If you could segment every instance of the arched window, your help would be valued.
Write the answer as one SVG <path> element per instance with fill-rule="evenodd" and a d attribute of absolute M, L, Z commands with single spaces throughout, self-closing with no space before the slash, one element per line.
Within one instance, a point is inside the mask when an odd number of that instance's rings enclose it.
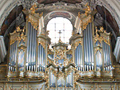
<path fill-rule="evenodd" d="M 48 32 L 49 30 L 49 37 L 51 38 L 51 42 L 52 44 L 57 43 L 58 43 L 59 38 L 61 38 L 62 42 L 64 43 L 68 43 L 69 42 L 69 38 L 73 35 L 72 34 L 73 27 L 71 23 L 68 19 L 61 17 L 57 17 L 55 18 L 54 18 L 49 21 L 47 27 Z"/>

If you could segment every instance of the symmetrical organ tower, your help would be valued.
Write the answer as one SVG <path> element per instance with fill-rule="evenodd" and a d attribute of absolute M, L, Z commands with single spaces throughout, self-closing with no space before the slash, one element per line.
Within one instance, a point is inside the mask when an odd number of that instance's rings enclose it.
<path fill-rule="evenodd" d="M 8 73 L 7 77 L 10 78 L 28 78 L 31 80 L 41 80 L 41 87 L 40 85 L 41 90 L 54 90 L 62 88 L 63 89 L 69 90 L 73 90 L 77 89 L 78 90 L 82 87 L 79 87 L 79 81 L 88 78 L 94 79 L 92 78 L 109 77 L 109 78 L 113 77 L 113 71 L 111 49 L 110 38 L 110 34 L 105 31 L 103 27 L 98 28 L 94 26 L 93 20 L 94 20 L 93 16 L 95 13 L 95 11 L 91 11 L 89 6 L 86 6 L 86 12 L 81 14 L 79 11 L 74 27 L 76 28 L 73 32 L 72 36 L 70 39 L 69 44 L 67 44 L 63 43 L 60 38 L 57 44 L 52 45 L 52 49 L 49 48 L 50 43 L 50 39 L 48 36 L 48 31 L 44 29 L 44 19 L 42 15 L 43 13 L 40 14 L 36 13 L 35 14 L 36 6 L 37 5 L 33 5 L 31 9 L 27 11 L 27 10 L 22 11 L 25 13 L 26 17 L 26 26 L 22 29 L 18 26 L 14 32 L 10 34 L 10 41 L 9 54 Z M 71 45 L 71 49 L 68 49 L 68 45 Z"/>

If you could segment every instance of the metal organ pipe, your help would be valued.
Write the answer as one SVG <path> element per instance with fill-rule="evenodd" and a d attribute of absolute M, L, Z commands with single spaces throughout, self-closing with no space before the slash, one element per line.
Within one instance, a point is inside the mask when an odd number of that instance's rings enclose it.
<path fill-rule="evenodd" d="M 40 49 L 39 50 L 39 65 L 41 65 L 41 44 L 39 44 Z"/>
<path fill-rule="evenodd" d="M 76 64 L 78 68 L 78 46 L 77 48 L 77 62 L 76 60 L 77 63 Z"/>
<path fill-rule="evenodd" d="M 16 41 L 15 52 L 15 63 L 17 60 L 17 43 Z"/>
<path fill-rule="evenodd" d="M 17 59 L 17 41 L 16 41 L 11 45 L 10 46 L 10 59 L 9 66 L 10 64 L 9 69 L 9 70 L 14 71 L 16 71 L 15 67 Z M 12 62 L 12 63 L 11 64 L 11 62 Z"/>
<path fill-rule="evenodd" d="M 35 70 L 35 66 L 34 66 L 36 62 L 35 63 L 36 59 L 35 61 L 36 51 L 36 42 L 37 44 L 36 40 L 37 32 L 33 27 L 29 21 L 28 25 L 28 29 L 27 38 L 27 58 L 26 63 L 28 63 L 29 70 L 33 70 L 31 71 Z"/>
<path fill-rule="evenodd" d="M 89 56 L 89 40 L 88 35 L 89 31 L 88 33 L 89 29 L 89 23 L 86 30 L 86 46 L 87 50 L 86 48 L 87 54 L 87 70 L 88 72 L 88 68 L 89 58 L 88 60 Z"/>
<path fill-rule="evenodd" d="M 29 22 L 30 26 L 30 29 L 28 30 L 29 32 L 29 36 L 30 36 L 28 40 L 29 44 L 28 48 L 29 46 L 28 50 L 29 48 L 29 50 L 28 54 L 29 52 L 29 58 L 28 63 L 30 63 L 31 56 L 31 35 L 32 37 L 31 32 L 31 24 Z M 29 65 L 29 69 L 30 71 L 30 67 Z M 30 65 L 31 65 L 32 64 L 30 64 Z"/>
<path fill-rule="evenodd" d="M 77 64 L 77 56 L 75 56 L 75 60 L 75 64 Z M 77 51 L 77 48 L 75 51 L 75 55 L 76 55 Z"/>
<path fill-rule="evenodd" d="M 30 31 L 29 37 L 30 35 L 29 42 L 29 62 L 31 66 L 30 60 L 31 61 L 30 59 L 32 59 L 31 54 L 31 47 L 32 49 L 31 44 L 31 35 L 32 37 L 31 32 L 31 25 L 30 23 L 30 28 L 29 33 Z M 32 67 L 29 67 L 29 71 L 30 69 Z"/>
<path fill-rule="evenodd" d="M 29 56 L 28 52 L 29 52 L 28 46 L 27 47 L 27 52 L 26 63 L 30 63 L 28 62 Z M 28 29 L 27 36 L 27 40 L 29 39 L 29 30 L 30 24 L 28 22 Z M 28 45 L 29 45 L 29 41 L 27 41 L 27 44 Z M 27 66 L 28 68 L 28 65 Z"/>
<path fill-rule="evenodd" d="M 110 46 L 106 43 L 104 41 L 102 42 L 103 46 L 102 44 L 103 48 L 103 52 L 104 58 L 104 69 L 108 71 L 110 70 L 111 63 L 110 52 Z"/>
<path fill-rule="evenodd" d="M 80 55 L 79 50 L 79 45 L 77 48 L 78 53 L 77 54 L 78 58 L 77 59 L 77 65 L 79 69 L 79 63 L 80 65 L 79 60 L 79 53 Z"/>
<path fill-rule="evenodd" d="M 37 63 L 38 66 L 37 67 L 39 72 L 40 59 L 40 43 L 38 46 L 38 65 Z"/>
<path fill-rule="evenodd" d="M 85 70 L 89 71 L 88 70 L 91 70 L 91 65 L 92 65 L 92 63 L 94 63 L 94 60 L 93 60 L 93 38 L 92 38 L 92 24 L 91 23 L 90 24 L 88 24 L 87 28 L 83 32 L 84 37 L 83 37 L 83 42 L 84 42 L 84 62 L 85 62 Z M 93 65 L 92 68 L 93 68 Z M 88 64 L 90 64 L 88 65 Z M 90 66 L 89 66 L 90 65 Z"/>
<path fill-rule="evenodd" d="M 85 29 L 86 33 L 86 46 L 87 58 L 87 63 L 86 61 L 87 67 L 87 72 L 88 70 L 88 64 L 89 60 L 88 62 L 89 55 L 88 57 L 89 53 L 88 51 L 89 47 L 89 40 L 88 35 L 89 27 L 88 29 L 89 25 L 89 23 L 86 30 Z"/>
<path fill-rule="evenodd" d="M 93 54 L 94 56 L 93 49 L 93 40 L 92 35 L 91 33 L 91 37 L 90 37 L 92 41 L 91 44 L 92 55 L 91 58 L 92 63 L 94 63 L 94 58 Z M 91 25 L 90 24 L 91 31 L 92 33 L 92 23 L 90 23 Z"/>
<path fill-rule="evenodd" d="M 42 51 L 41 53 L 42 49 L 42 45 L 40 44 L 39 48 L 40 46 L 39 52 L 40 56 L 39 54 L 39 64 L 41 67 L 42 62 L 41 64 L 42 58 L 41 59 L 42 53 L 41 55 Z"/>
<path fill-rule="evenodd" d="M 39 44 L 38 49 L 38 63 L 39 67 L 38 67 L 40 71 L 44 71 L 45 61 L 46 63 L 46 57 L 45 50 L 41 44 Z"/>
<path fill-rule="evenodd" d="M 14 57 L 15 59 L 15 52 L 14 54 L 15 50 L 15 43 L 14 43 L 12 48 L 13 50 L 13 55 L 12 53 L 13 57 L 13 61 L 15 62 Z"/>
<path fill-rule="evenodd" d="M 34 35 L 33 26 L 31 24 L 31 29 L 32 27 L 31 32 L 31 48 L 32 46 L 31 51 L 31 62 L 32 72 L 33 70 L 33 61 L 34 63 L 33 58 L 33 53 L 34 55 L 33 51 L 34 47 L 33 48 L 34 39 Z M 32 42 L 33 42 L 33 43 L 32 44 Z"/>
<path fill-rule="evenodd" d="M 44 57 L 44 61 L 43 59 L 44 63 L 44 68 L 46 64 L 46 57 L 45 48 L 44 50 L 44 55 L 43 53 Z"/>
<path fill-rule="evenodd" d="M 83 65 L 82 60 L 82 48 L 81 44 L 79 44 L 76 49 L 75 52 L 75 63 L 77 67 L 77 69 L 81 71 L 82 69 L 82 63 Z"/>
<path fill-rule="evenodd" d="M 42 54 L 41 52 L 42 56 L 42 64 L 40 65 L 43 65 L 43 46 L 42 48 Z"/>
<path fill-rule="evenodd" d="M 32 46 L 31 51 L 31 67 L 33 72 L 33 61 L 34 63 L 33 59 L 34 60 L 33 56 L 34 52 L 33 51 L 34 47 L 33 46 L 34 41 L 33 38 L 34 40 L 34 35 L 33 26 L 31 24 L 31 29 L 32 27 L 31 32 L 31 48 Z"/>
<path fill-rule="evenodd" d="M 88 61 L 89 59 L 88 63 L 89 63 L 93 62 L 91 61 L 91 57 L 90 52 L 91 54 L 90 49 L 90 45 L 91 47 L 90 43 L 91 45 L 90 38 L 89 39 L 90 35 L 91 31 L 90 33 L 91 29 L 90 27 L 91 25 L 89 23 L 88 28 L 88 34 L 87 32 L 88 36 L 87 34 L 89 40 L 87 41 L 89 42 L 88 45 Z"/>
<path fill-rule="evenodd" d="M 11 58 L 12 56 L 11 60 L 13 63 L 14 58 L 14 50 L 13 45 L 15 44 L 12 44 L 12 48 L 10 49 L 12 49 L 12 53 Z M 13 64 L 11 62 L 11 70 L 12 72 L 12 68 Z"/>

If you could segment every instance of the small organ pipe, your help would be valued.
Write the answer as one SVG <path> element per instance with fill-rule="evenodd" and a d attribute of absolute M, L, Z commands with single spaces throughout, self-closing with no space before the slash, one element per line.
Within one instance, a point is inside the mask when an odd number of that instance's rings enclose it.
<path fill-rule="evenodd" d="M 88 66 L 87 64 L 87 71 L 89 71 Z"/>
<path fill-rule="evenodd" d="M 30 42 L 29 45 L 30 43 L 29 50 L 29 60 L 28 60 L 30 64 L 31 54 L 31 35 L 32 37 L 31 32 L 31 25 L 30 23 L 30 28 L 29 33 L 30 31 L 29 37 L 30 35 L 29 42 Z"/>
<path fill-rule="evenodd" d="M 40 43 L 38 46 L 38 66 L 40 63 Z"/>
<path fill-rule="evenodd" d="M 14 63 L 14 59 L 15 53 L 14 55 L 15 46 L 14 48 L 15 44 L 14 42 L 13 46 L 12 50 L 13 48 L 13 52 L 12 56 L 13 54 L 13 59 L 12 59 Z"/>
<path fill-rule="evenodd" d="M 28 66 L 28 70 L 30 71 L 30 66 Z"/>
<path fill-rule="evenodd" d="M 32 25 L 32 42 L 33 40 L 32 47 L 32 62 L 34 62 L 34 46 L 35 48 L 34 43 L 35 43 L 34 36 L 34 29 Z M 33 67 L 34 69 L 34 66 Z"/>
<path fill-rule="evenodd" d="M 78 44 L 78 61 L 77 59 L 78 63 L 78 67 L 80 64 L 80 59 L 79 55 L 80 57 L 79 46 Z"/>
<path fill-rule="evenodd" d="M 42 57 L 41 59 L 42 53 L 42 48 L 40 43 L 40 64 L 41 66 Z"/>
<path fill-rule="evenodd" d="M 86 70 L 86 64 L 85 66 L 85 72 Z"/>
<path fill-rule="evenodd" d="M 42 66 L 44 66 L 45 65 L 44 60 L 44 47 L 43 50 L 43 62 Z"/>
<path fill-rule="evenodd" d="M 10 70 L 10 65 L 9 67 L 9 72 Z"/>
<path fill-rule="evenodd" d="M 108 45 L 106 45 L 106 50 L 107 54 L 106 52 L 106 57 L 107 67 L 109 64 L 108 56 L 109 58 L 108 53 Z"/>
<path fill-rule="evenodd" d="M 78 47 L 77 48 L 77 67 L 79 64 L 78 60 L 79 58 Z"/>
<path fill-rule="evenodd" d="M 12 71 L 11 66 L 10 67 L 10 71 Z"/>
<path fill-rule="evenodd" d="M 28 70 L 28 65 L 27 67 L 27 72 Z"/>
<path fill-rule="evenodd" d="M 33 26 L 31 24 L 32 29 L 31 30 L 31 42 L 32 40 L 31 44 L 31 48 L 32 46 L 31 51 L 31 58 L 32 60 L 31 61 L 33 62 L 33 48 L 34 50 L 33 46 L 34 40 L 33 41 L 34 37 Z M 33 43 L 32 44 L 32 42 L 33 42 Z M 33 66 L 32 65 L 32 67 L 33 67 Z M 32 70 L 33 72 L 33 69 Z"/>
<path fill-rule="evenodd" d="M 14 48 L 14 61 L 16 64 L 16 59 L 15 61 L 16 57 L 15 59 L 16 53 L 16 43 L 15 41 Z"/>
<path fill-rule="evenodd" d="M 91 31 L 90 24 L 88 24 L 88 28 L 87 32 L 88 36 L 87 34 L 88 44 L 87 43 L 88 47 L 87 45 L 88 49 L 88 63 L 91 63 L 91 57 L 90 52 L 91 54 L 90 50 L 90 46 L 91 42 L 90 38 L 89 38 L 91 33 L 89 32 Z M 88 67 L 89 67 L 89 66 L 88 65 Z"/>

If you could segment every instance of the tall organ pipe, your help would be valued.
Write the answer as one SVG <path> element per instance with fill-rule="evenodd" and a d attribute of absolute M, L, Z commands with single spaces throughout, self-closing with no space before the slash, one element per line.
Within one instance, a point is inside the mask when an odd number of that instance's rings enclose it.
<path fill-rule="evenodd" d="M 17 41 L 16 41 L 11 45 L 10 46 L 10 62 L 9 63 L 10 67 L 8 68 L 11 68 L 12 71 L 16 70 L 12 68 L 15 67 L 17 59 Z M 12 63 L 11 64 L 11 62 L 12 62 Z"/>
<path fill-rule="evenodd" d="M 39 65 L 41 69 L 39 70 L 43 69 L 41 70 L 44 70 L 45 63 L 46 61 L 46 57 L 45 50 L 41 44 L 39 44 L 38 47 L 38 65 Z"/>
<path fill-rule="evenodd" d="M 93 60 L 93 38 L 92 38 L 92 24 L 91 23 L 90 24 L 88 24 L 87 28 L 83 31 L 83 35 L 84 35 L 83 40 L 84 43 L 83 44 L 84 44 L 84 62 L 85 62 L 85 67 L 87 70 L 90 69 L 89 65 L 91 66 L 93 62 L 94 63 L 94 60 Z M 90 64 L 88 65 L 88 64 Z"/>
<path fill-rule="evenodd" d="M 107 71 L 111 65 L 110 50 L 110 46 L 106 43 L 103 41 L 102 44 L 103 50 L 104 62 L 104 67 Z"/>
<path fill-rule="evenodd" d="M 36 42 L 37 44 L 36 38 L 37 34 L 36 36 L 37 32 L 33 27 L 29 21 L 28 25 L 28 29 L 27 38 L 27 53 L 26 62 L 28 63 L 29 69 L 30 70 L 36 69 L 34 67 L 35 63 L 36 49 Z"/>
<path fill-rule="evenodd" d="M 81 44 L 79 44 L 76 49 L 75 52 L 75 63 L 78 69 L 80 70 L 82 63 L 83 65 L 82 60 L 82 48 Z"/>

